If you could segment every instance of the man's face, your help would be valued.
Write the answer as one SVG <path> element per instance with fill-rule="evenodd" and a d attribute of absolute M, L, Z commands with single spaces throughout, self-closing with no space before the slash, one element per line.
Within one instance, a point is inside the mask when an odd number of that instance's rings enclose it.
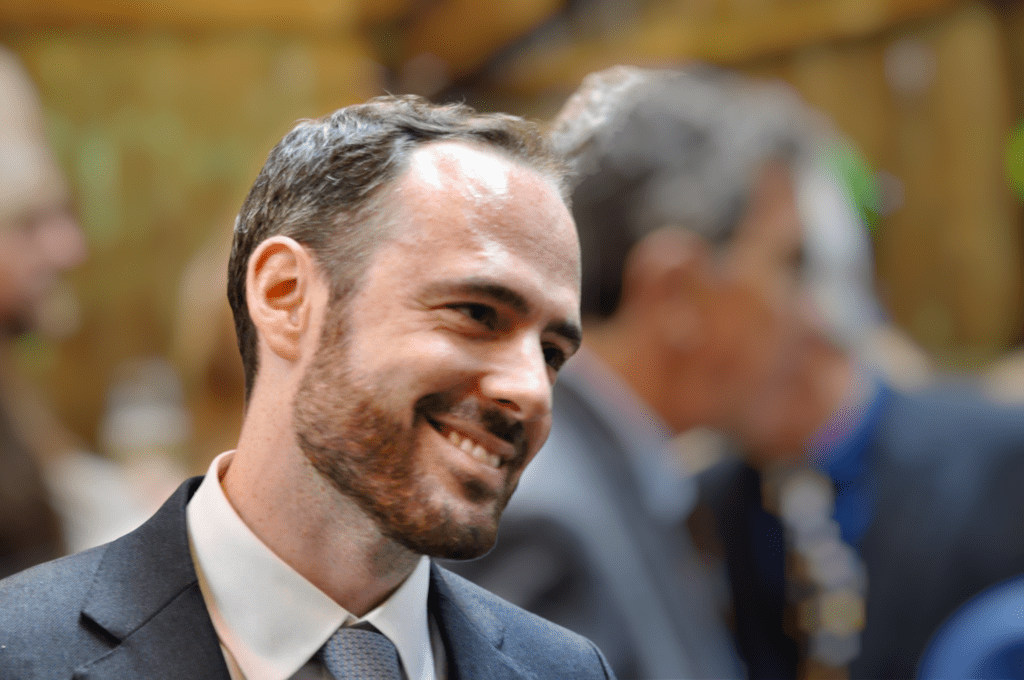
<path fill-rule="evenodd" d="M 803 350 L 811 331 L 809 300 L 801 280 L 802 256 L 802 228 L 796 204 L 793 181 L 789 171 L 781 165 L 769 165 L 761 173 L 751 196 L 746 216 L 722 256 L 716 290 L 711 301 L 711 340 L 708 344 L 711 364 L 717 367 L 721 411 L 725 421 L 718 424 L 734 429 L 775 386 L 790 382 L 793 374 L 802 370 Z"/>
<path fill-rule="evenodd" d="M 85 255 L 85 242 L 78 224 L 63 200 L 55 200 L 16 215 L 5 223 L 0 223 L 0 334 L 14 335 L 35 328 L 39 309 L 56 280 L 59 273 L 79 263 Z"/>
<path fill-rule="evenodd" d="M 457 558 L 479 556 L 493 545 L 499 517 L 525 467 L 546 439 L 551 423 L 551 389 L 558 368 L 577 348 L 579 337 L 579 249 L 574 224 L 554 185 L 541 175 L 488 150 L 458 142 L 436 142 L 418 149 L 385 204 L 394 208 L 392 232 L 374 254 L 359 289 L 344 312 L 332 309 L 326 316 L 318 352 L 309 367 L 295 401 L 295 423 L 299 445 L 319 472 L 375 519 L 383 534 L 418 553 Z"/>

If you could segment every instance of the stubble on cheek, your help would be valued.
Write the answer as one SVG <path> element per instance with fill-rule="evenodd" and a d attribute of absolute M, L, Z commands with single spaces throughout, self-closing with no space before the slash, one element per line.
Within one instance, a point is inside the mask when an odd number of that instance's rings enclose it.
<path fill-rule="evenodd" d="M 314 468 L 342 494 L 351 499 L 376 523 L 382 534 L 416 553 L 458 559 L 477 557 L 490 549 L 496 539 L 497 521 L 508 497 L 492 500 L 493 511 L 487 521 L 471 523 L 458 520 L 446 494 L 453 491 L 434 488 L 416 472 L 420 431 L 427 426 L 424 418 L 418 414 L 411 426 L 381 407 L 382 397 L 356 388 L 343 375 L 340 361 L 318 360 L 310 368 L 296 397 L 294 408 L 298 444 Z M 459 480 L 463 498 L 471 503 L 485 502 L 495 495 L 475 480 Z M 433 478 L 444 477 L 445 470 L 440 470 Z"/>
<path fill-rule="evenodd" d="M 419 398 L 409 414 L 388 408 L 393 399 L 386 376 L 355 376 L 349 366 L 349 348 L 344 313 L 340 311 L 326 319 L 317 354 L 308 368 L 292 405 L 297 443 L 313 467 L 341 494 L 353 500 L 360 509 L 374 520 L 382 534 L 408 549 L 421 554 L 458 559 L 477 557 L 490 549 L 496 538 L 498 521 L 515 485 L 495 492 L 474 478 L 448 469 L 427 470 L 427 464 L 444 465 L 443 459 L 429 457 L 420 449 L 432 415 L 448 412 L 464 418 L 476 418 L 493 433 L 526 449 L 522 425 L 501 417 L 500 413 L 481 413 L 479 405 L 443 391 Z M 483 517 L 464 518 L 467 503 L 486 513 Z M 525 461 L 525 457 L 510 462 L 512 477 Z"/>

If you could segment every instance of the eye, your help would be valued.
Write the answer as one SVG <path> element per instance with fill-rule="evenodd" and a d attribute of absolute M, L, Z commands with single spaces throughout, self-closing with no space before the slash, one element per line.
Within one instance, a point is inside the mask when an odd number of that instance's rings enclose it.
<path fill-rule="evenodd" d="M 566 354 L 560 347 L 553 345 L 548 345 L 543 348 L 544 357 L 547 364 L 557 372 L 567 360 Z"/>
<path fill-rule="evenodd" d="M 479 303 L 461 303 L 456 305 L 452 305 L 450 308 L 458 311 L 474 321 L 492 329 L 496 327 L 498 319 L 497 311 L 492 307 L 488 305 Z"/>

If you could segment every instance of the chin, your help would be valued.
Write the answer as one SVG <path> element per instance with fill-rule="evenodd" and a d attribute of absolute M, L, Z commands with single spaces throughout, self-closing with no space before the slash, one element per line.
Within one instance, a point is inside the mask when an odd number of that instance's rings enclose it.
<path fill-rule="evenodd" d="M 493 548 L 497 537 L 497 520 L 472 524 L 444 521 L 428 529 L 421 528 L 414 532 L 396 532 L 386 531 L 385 534 L 411 551 L 432 557 L 456 560 L 468 560 L 483 556 Z"/>

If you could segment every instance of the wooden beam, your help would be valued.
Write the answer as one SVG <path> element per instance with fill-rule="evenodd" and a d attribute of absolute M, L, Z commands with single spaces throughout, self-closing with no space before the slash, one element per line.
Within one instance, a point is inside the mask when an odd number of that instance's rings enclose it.
<path fill-rule="evenodd" d="M 484 65 L 496 52 L 522 38 L 562 8 L 565 0 L 504 0 L 500 4 L 477 0 L 444 0 L 433 5 L 411 25 L 406 35 L 405 58 L 410 59 L 425 53 L 438 57 L 448 65 L 451 77 L 458 78 L 471 74 Z"/>
<path fill-rule="evenodd" d="M 124 28 L 162 28 L 203 31 L 257 27 L 316 33 L 333 33 L 351 28 L 361 17 L 361 5 L 366 4 L 357 0 L 336 0 L 329 2 L 321 0 L 0 0 L 0 27 L 57 28 L 90 26 Z"/>
<path fill-rule="evenodd" d="M 633 25 L 609 35 L 566 43 L 548 44 L 520 53 L 497 71 L 496 85 L 514 95 L 533 96 L 547 91 L 574 88 L 586 74 L 618 63 L 663 64 L 694 59 L 729 65 L 734 65 L 812 45 L 871 36 L 902 22 L 924 18 L 961 4 L 964 0 L 813 0 L 799 3 L 778 3 L 774 6 L 713 19 L 689 17 L 676 6 L 660 6 L 644 15 Z"/>

